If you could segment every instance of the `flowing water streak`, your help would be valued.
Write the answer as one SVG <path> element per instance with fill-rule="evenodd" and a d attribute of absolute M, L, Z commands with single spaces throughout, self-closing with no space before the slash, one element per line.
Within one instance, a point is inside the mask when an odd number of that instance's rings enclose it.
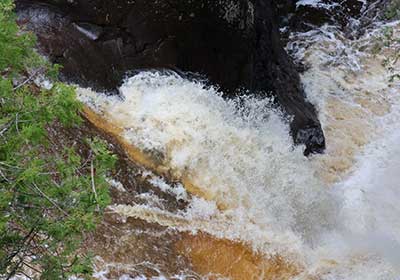
<path fill-rule="evenodd" d="M 297 58 L 310 67 L 302 76 L 302 80 L 309 98 L 317 107 L 327 140 L 327 155 L 317 159 L 323 162 L 320 174 L 326 182 L 336 182 L 344 179 L 355 163 L 355 155 L 369 142 L 384 132 L 375 120 L 391 112 L 391 105 L 396 103 L 396 93 L 398 89 L 398 79 L 393 79 L 398 73 L 398 63 L 397 58 L 399 46 L 396 40 L 399 36 L 396 22 L 389 25 L 377 27 L 367 32 L 360 39 L 351 40 L 333 26 L 327 26 L 305 33 L 293 35 L 292 42 L 288 47 Z M 383 34 L 389 30 L 393 31 L 392 37 L 388 38 Z"/>
<path fill-rule="evenodd" d="M 302 34 L 294 34 L 288 48 L 292 50 L 295 56 L 308 66 L 308 70 L 301 76 L 309 99 L 317 106 L 327 140 L 327 151 L 325 155 L 315 157 L 314 162 L 321 178 L 329 185 L 336 182 L 333 187 L 343 202 L 343 207 L 340 213 L 340 222 L 335 233 L 327 234 L 326 243 L 314 251 L 317 252 L 313 270 L 324 279 L 398 279 L 400 272 L 399 237 L 399 223 L 400 209 L 397 202 L 400 198 L 400 177 L 398 173 L 400 152 L 395 142 L 399 140 L 400 118 L 400 84 L 398 78 L 400 64 L 398 60 L 399 50 L 400 26 L 398 21 L 388 24 L 375 26 L 372 30 L 367 30 L 363 36 L 355 40 L 350 40 L 335 27 L 327 26 Z M 317 261 L 326 258 L 338 259 L 331 268 Z M 354 257 L 349 263 L 343 257 L 346 251 Z M 333 257 L 337 252 L 341 257 Z"/>
<path fill-rule="evenodd" d="M 395 57 L 397 49 L 394 38 L 398 37 L 398 26 L 394 25 L 394 33 L 389 46 L 384 46 L 374 54 L 373 43 L 384 38 L 384 26 L 353 42 L 329 26 L 306 34 L 298 34 L 300 42 L 312 41 L 306 49 L 296 47 L 302 58 L 310 67 L 302 76 L 309 99 L 317 105 L 327 137 L 328 149 L 325 155 L 314 157 L 311 161 L 303 157 L 301 147 L 293 148 L 286 124 L 279 113 L 271 109 L 268 100 L 247 99 L 232 101 L 224 101 L 215 90 L 171 74 L 145 72 L 128 79 L 122 87 L 120 97 L 110 97 L 83 89 L 79 89 L 79 97 L 98 114 L 114 124 L 124 140 L 148 154 L 160 155 L 164 166 L 168 166 L 176 178 L 185 177 L 201 189 L 201 193 L 207 200 L 195 197 L 187 211 L 175 215 L 147 205 L 115 206 L 114 211 L 183 231 L 205 231 L 217 237 L 241 241 L 251 245 L 254 250 L 267 255 L 273 253 L 294 259 L 303 267 L 304 273 L 298 275 L 298 279 L 357 279 L 386 280 L 395 279 L 400 258 L 392 248 L 396 248 L 400 232 L 397 218 L 400 212 L 394 201 L 399 197 L 397 173 L 392 169 L 398 167 L 399 150 L 392 147 L 399 138 L 396 134 L 389 136 L 389 130 L 399 128 L 398 83 L 394 78 L 399 65 Z M 388 162 L 381 164 L 371 164 L 378 158 L 383 158 Z M 392 56 L 388 66 L 381 63 Z M 376 171 L 377 179 L 367 172 Z M 344 204 L 340 208 L 339 199 Z"/>

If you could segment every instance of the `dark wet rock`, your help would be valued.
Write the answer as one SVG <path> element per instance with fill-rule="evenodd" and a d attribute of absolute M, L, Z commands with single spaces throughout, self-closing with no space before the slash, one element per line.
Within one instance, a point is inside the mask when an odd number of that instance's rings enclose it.
<path fill-rule="evenodd" d="M 282 27 L 287 27 L 296 10 L 296 4 L 297 0 L 274 0 L 276 8 L 276 12 L 278 16 L 279 21 L 279 25 L 282 29 Z"/>
<path fill-rule="evenodd" d="M 302 129 L 297 133 L 297 137 L 296 142 L 303 143 L 305 143 L 306 147 L 304 154 L 307 156 L 312 153 L 322 153 L 324 149 L 325 145 L 325 140 L 324 136 L 321 132 L 321 129 L 317 126 L 311 126 L 304 129 Z"/>
<path fill-rule="evenodd" d="M 255 69 L 256 77 L 254 84 L 254 88 L 260 90 L 267 89 L 278 93 L 274 95 L 278 102 L 289 115 L 294 116 L 291 126 L 292 133 L 295 143 L 302 143 L 306 144 L 306 149 L 305 154 L 324 151 L 325 145 L 325 139 L 313 105 L 305 100 L 304 92 L 301 86 L 300 79 L 294 64 L 283 48 L 280 41 L 278 27 L 278 21 L 268 21 L 266 19 L 276 16 L 273 12 L 273 8 L 271 3 L 267 1 L 259 1 L 255 8 L 256 13 L 255 26 L 259 42 L 256 47 Z M 315 133 L 315 138 L 311 137 L 311 133 Z M 264 70 L 269 69 L 269 71 Z"/>
<path fill-rule="evenodd" d="M 364 12 L 365 12 L 372 1 L 350 0 L 324 0 L 306 1 L 286 0 L 291 3 L 290 8 L 291 17 L 285 22 L 281 22 L 282 25 L 286 24 L 289 27 L 291 31 L 305 31 L 327 24 L 331 24 L 343 28 L 349 25 L 352 25 L 354 21 L 361 17 Z"/>
<path fill-rule="evenodd" d="M 278 26 L 278 12 L 293 9 L 293 1 L 289 0 L 277 10 L 276 3 L 271 0 L 198 0 L 194 1 L 170 0 L 115 0 L 111 1 L 89 0 L 42 0 L 32 1 L 16 0 L 19 22 L 37 34 L 40 50 L 54 62 L 63 65 L 62 74 L 65 80 L 92 87 L 98 90 L 115 90 L 127 72 L 142 69 L 170 69 L 180 71 L 191 71 L 205 76 L 211 83 L 219 85 L 228 97 L 237 94 L 237 89 L 244 88 L 262 95 L 274 96 L 278 103 L 293 119 L 291 125 L 294 141 L 307 144 L 307 152 L 321 152 L 324 147 L 323 134 L 314 107 L 306 101 L 296 68 L 281 44 Z"/>
<path fill-rule="evenodd" d="M 278 16 L 280 16 L 284 17 L 295 12 L 297 0 L 275 0 L 275 3 L 277 11 Z"/>

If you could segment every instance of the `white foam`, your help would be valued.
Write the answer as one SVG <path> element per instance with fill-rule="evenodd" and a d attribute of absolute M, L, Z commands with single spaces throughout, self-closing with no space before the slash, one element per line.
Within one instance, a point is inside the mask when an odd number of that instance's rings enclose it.
<path fill-rule="evenodd" d="M 188 195 L 183 185 L 179 183 L 172 186 L 170 184 L 166 183 L 164 179 L 162 177 L 156 176 L 153 175 L 148 181 L 154 186 L 158 187 L 161 191 L 166 192 L 172 194 L 176 197 L 177 200 L 186 200 L 188 199 Z"/>
<path fill-rule="evenodd" d="M 319 8 L 330 9 L 339 4 L 336 3 L 334 3 L 328 4 L 323 2 L 325 1 L 319 0 L 301 0 L 296 2 L 296 7 L 305 6 L 310 6 Z"/>
<path fill-rule="evenodd" d="M 319 231 L 332 222 L 335 205 L 334 199 L 314 175 L 314 171 L 308 159 L 303 156 L 301 147 L 294 147 L 288 132 L 288 127 L 279 112 L 271 108 L 269 99 L 246 98 L 239 100 L 226 101 L 212 88 L 205 88 L 202 84 L 187 81 L 177 76 L 146 72 L 137 75 L 127 80 L 120 90 L 121 98 L 101 96 L 85 91 L 80 91 L 80 98 L 90 104 L 95 104 L 96 110 L 105 112 L 119 123 L 124 129 L 124 137 L 134 145 L 144 150 L 162 152 L 168 160 L 168 164 L 175 172 L 188 174 L 194 184 L 210 195 L 216 203 L 227 206 L 227 210 L 222 213 L 229 222 L 236 225 L 225 236 L 236 236 L 262 250 L 272 249 L 271 243 L 279 244 L 275 249 L 284 244 L 303 243 L 303 237 L 317 239 Z M 280 250 L 286 252 L 290 249 L 286 246 Z"/>

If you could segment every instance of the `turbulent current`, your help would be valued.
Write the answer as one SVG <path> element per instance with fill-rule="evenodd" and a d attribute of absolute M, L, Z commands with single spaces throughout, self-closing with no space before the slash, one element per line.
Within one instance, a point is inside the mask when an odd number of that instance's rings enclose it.
<path fill-rule="evenodd" d="M 78 96 L 87 106 L 88 119 L 120 141 L 132 159 L 143 166 L 142 177 L 159 190 L 187 203 L 183 209 L 170 210 L 162 207 L 154 193 L 141 194 L 143 203 L 119 204 L 109 206 L 109 212 L 120 220 L 113 228 L 121 240 L 133 246 L 116 257 L 98 256 L 96 278 L 101 279 L 117 278 L 122 279 L 308 279 L 391 280 L 400 279 L 400 130 L 399 53 L 400 23 L 372 25 L 362 36 L 348 36 L 331 25 L 303 33 L 292 34 L 287 49 L 296 59 L 308 67 L 301 77 L 308 99 L 317 107 L 327 140 L 326 154 L 303 157 L 303 146 L 293 146 L 286 117 L 272 106 L 272 100 L 249 97 L 225 100 L 215 88 L 206 86 L 200 81 L 189 80 L 171 72 L 142 72 L 127 79 L 121 87 L 119 96 L 111 96 L 86 89 L 78 89 Z M 143 222 L 141 229 L 128 229 L 127 218 Z M 121 183 L 111 180 L 112 185 L 122 192 L 126 191 Z M 150 258 L 145 243 L 159 256 Z M 135 249 L 143 255 L 133 257 Z M 167 271 L 173 261 L 176 267 Z M 112 269 L 117 276 L 109 276 Z M 150 238 L 143 238 L 144 231 Z"/>

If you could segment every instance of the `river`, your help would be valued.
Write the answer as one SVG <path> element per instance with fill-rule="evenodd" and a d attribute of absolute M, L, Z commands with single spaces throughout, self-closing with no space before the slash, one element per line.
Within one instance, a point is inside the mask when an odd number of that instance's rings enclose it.
<path fill-rule="evenodd" d="M 357 36 L 350 36 L 348 31 L 329 25 L 290 35 L 287 49 L 296 60 L 306 65 L 302 80 L 308 98 L 317 108 L 326 137 L 327 149 L 324 154 L 303 157 L 303 146 L 294 146 L 290 137 L 287 117 L 272 105 L 272 100 L 249 96 L 225 101 L 217 89 L 205 85 L 200 81 L 186 79 L 172 72 L 143 72 L 126 79 L 118 97 L 79 88 L 77 97 L 87 105 L 86 112 L 89 119 L 120 142 L 131 159 L 142 166 L 137 175 L 160 191 L 185 204 L 182 208 L 165 207 L 165 201 L 154 192 L 136 193 L 140 200 L 125 204 L 116 204 L 109 207 L 107 216 L 92 245 L 96 256 L 96 279 L 306 279 L 393 280 L 400 278 L 400 145 L 400 97 L 399 78 L 400 22 L 378 23 L 362 26 L 360 20 L 352 23 L 351 31 L 358 32 Z M 113 180 L 112 185 L 122 193 L 127 192 L 122 184 Z"/>

